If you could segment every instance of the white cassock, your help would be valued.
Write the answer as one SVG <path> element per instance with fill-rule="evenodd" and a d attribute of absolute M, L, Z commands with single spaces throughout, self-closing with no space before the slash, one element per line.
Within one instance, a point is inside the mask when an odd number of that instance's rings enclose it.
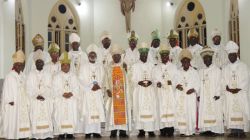
<path fill-rule="evenodd" d="M 229 63 L 228 56 L 227 52 L 225 51 L 225 47 L 221 45 L 213 45 L 212 48 L 214 52 L 213 58 L 213 62 L 215 63 L 217 67 L 222 68 L 228 64 Z"/>
<path fill-rule="evenodd" d="M 201 51 L 203 47 L 198 44 L 197 44 L 193 46 L 190 45 L 188 48 L 188 49 L 191 53 L 193 57 L 191 61 L 191 63 L 192 67 L 196 68 L 198 70 L 202 68 L 203 65 L 204 67 L 204 64 L 200 55 L 200 51 Z"/>
<path fill-rule="evenodd" d="M 0 128 L 3 134 L 3 137 L 7 139 L 14 139 L 27 138 L 31 137 L 31 130 L 30 126 L 29 109 L 30 105 L 29 103 L 29 99 L 26 93 L 25 88 L 25 77 L 23 73 L 18 74 L 18 73 L 13 70 L 6 76 L 3 87 L 3 94 L 1 100 L 1 110 L 2 122 Z M 12 107 L 9 103 L 14 101 L 14 105 Z"/>
<path fill-rule="evenodd" d="M 133 65 L 132 68 L 132 81 L 134 85 L 133 100 L 133 121 L 135 124 L 135 129 L 140 130 L 142 129 L 146 131 L 154 131 L 159 129 L 158 123 L 158 119 L 157 102 L 157 95 L 154 88 L 153 84 L 148 87 L 143 87 L 139 85 L 138 84 L 139 81 L 149 80 L 153 82 L 152 71 L 153 73 L 154 64 L 149 62 L 144 63 L 140 61 L 139 62 Z"/>
<path fill-rule="evenodd" d="M 101 53 L 101 57 L 100 55 L 101 58 L 100 58 L 102 63 L 103 64 L 105 69 L 109 66 L 112 61 L 112 56 L 110 52 L 110 50 L 111 46 L 107 49 L 106 49 L 103 47 L 100 48 Z"/>
<path fill-rule="evenodd" d="M 106 106 L 107 113 L 106 114 L 107 118 L 106 125 L 106 129 L 107 131 L 116 130 L 123 130 L 130 131 L 132 130 L 131 121 L 131 101 L 129 95 L 130 97 L 129 91 L 127 75 L 124 69 L 122 64 L 113 64 L 115 65 L 111 65 L 107 71 L 107 77 L 105 78 L 106 88 L 110 90 L 112 93 L 113 86 L 112 73 L 113 67 L 119 67 L 122 69 L 124 80 L 125 82 L 123 86 L 125 91 L 125 99 L 124 97 L 125 103 L 125 108 L 126 124 L 120 125 L 116 125 L 114 119 L 114 101 L 113 103 L 114 98 L 118 98 L 119 100 L 119 97 L 115 97 L 113 96 L 108 98 L 108 100 L 105 106 Z"/>
<path fill-rule="evenodd" d="M 127 65 L 127 74 L 128 84 L 130 97 L 131 103 L 131 107 L 133 106 L 132 97 L 132 95 L 134 90 L 134 86 L 131 80 L 132 76 L 132 66 L 139 61 L 140 54 L 137 48 L 135 48 L 132 52 L 131 48 L 127 48 L 125 51 L 124 61 Z"/>
<path fill-rule="evenodd" d="M 80 116 L 84 117 L 82 119 L 84 123 L 85 129 L 85 134 L 94 133 L 101 133 L 101 122 L 105 122 L 104 100 L 103 98 L 104 94 L 102 89 L 100 89 L 96 91 L 92 91 L 93 83 L 97 82 L 100 87 L 102 88 L 104 79 L 104 69 L 102 64 L 97 63 L 93 64 L 88 62 L 84 65 L 81 68 L 79 77 L 81 86 L 83 86 L 83 99 L 82 112 L 81 110 L 82 115 Z"/>
<path fill-rule="evenodd" d="M 31 71 L 36 69 L 34 58 L 34 53 L 36 52 L 32 51 L 34 52 L 31 52 L 29 56 L 26 64 L 25 67 L 24 71 L 27 76 Z M 44 50 L 43 51 L 43 56 L 44 58 L 43 59 L 45 64 L 51 61 L 51 58 L 49 53 Z"/>
<path fill-rule="evenodd" d="M 26 86 L 27 92 L 30 97 L 31 103 L 30 115 L 31 119 L 32 133 L 33 137 L 38 139 L 42 139 L 50 137 L 51 139 L 53 136 L 52 113 L 53 109 L 53 95 L 51 89 L 52 80 L 51 79 L 51 75 L 44 70 L 40 71 L 36 70 L 32 70 L 34 71 L 31 71 L 27 78 L 27 81 Z M 37 97 L 38 95 L 42 96 L 46 99 L 43 101 L 38 100 Z"/>
<path fill-rule="evenodd" d="M 162 129 L 166 127 L 175 127 L 175 120 L 176 104 L 175 93 L 176 81 L 175 79 L 178 75 L 177 67 L 173 64 L 170 62 L 169 62 L 165 64 L 161 63 L 156 66 L 153 73 L 154 73 L 154 81 L 156 86 L 158 97 L 158 102 L 157 106 L 159 113 L 159 119 L 160 129 Z M 161 89 L 157 87 L 157 83 L 160 82 L 162 85 Z M 171 81 L 172 85 L 168 85 L 168 81 Z"/>
<path fill-rule="evenodd" d="M 179 68 L 181 67 L 181 62 L 179 60 L 179 55 L 182 50 L 183 49 L 178 46 L 174 46 L 176 47 L 171 48 L 169 57 L 170 57 L 172 63 L 176 65 L 178 69 Z"/>
<path fill-rule="evenodd" d="M 82 65 L 83 65 L 88 61 L 88 57 L 86 53 L 80 49 L 82 48 L 80 46 L 78 51 L 76 51 L 70 50 L 69 53 L 69 58 L 71 59 L 70 70 L 70 71 L 74 72 L 77 76 L 79 76 L 79 72 Z"/>
<path fill-rule="evenodd" d="M 150 47 L 149 51 L 148 55 L 149 53 L 148 57 L 149 55 L 148 59 L 150 63 L 151 62 L 155 65 L 157 65 L 159 63 L 159 59 L 160 57 L 158 51 L 159 53 L 159 48 L 161 47 L 156 48 L 152 47 Z"/>
<path fill-rule="evenodd" d="M 54 77 L 53 84 L 53 93 L 55 97 L 54 106 L 54 134 L 56 135 L 68 133 L 66 134 L 74 134 L 77 130 L 77 125 L 79 117 L 78 110 L 78 103 L 77 105 L 79 98 L 79 83 L 78 79 L 74 73 L 70 72 L 66 73 L 61 71 Z M 65 93 L 69 93 L 70 91 L 73 95 L 73 96 L 67 99 L 63 97 L 64 92 Z"/>
<path fill-rule="evenodd" d="M 179 69 L 179 73 L 177 85 L 180 84 L 183 86 L 183 91 L 176 89 L 176 119 L 177 123 L 176 125 L 177 131 L 178 129 L 181 134 L 190 135 L 191 135 L 195 133 L 196 123 L 196 105 L 197 93 L 199 92 L 200 84 L 199 74 L 198 73 L 194 68 L 190 67 L 187 71 L 184 71 L 182 67 L 180 71 Z M 190 89 L 194 88 L 196 92 L 189 95 L 185 93 Z"/>
<path fill-rule="evenodd" d="M 61 67 L 61 65 L 59 61 L 55 63 L 54 63 L 51 61 L 46 64 L 44 69 L 52 75 L 52 79 L 59 71 L 60 73 Z"/>
<path fill-rule="evenodd" d="M 224 68 L 222 74 L 222 89 L 224 93 L 225 98 L 224 109 L 225 124 L 228 129 L 241 129 L 248 133 L 249 129 L 249 117 L 250 119 L 249 110 L 248 94 L 249 84 L 248 69 L 246 64 L 245 64 L 239 60 L 237 60 L 234 64 L 230 63 L 226 66 Z M 238 88 L 242 90 L 237 93 L 238 94 L 233 94 L 225 90 L 227 85 L 231 88 L 233 89 Z"/>
<path fill-rule="evenodd" d="M 200 94 L 199 111 L 199 121 L 198 125 L 201 132 L 208 131 L 212 131 L 212 132 L 221 134 L 224 133 L 223 116 L 223 112 L 222 101 L 223 97 L 221 95 L 221 84 L 221 72 L 220 68 L 215 65 L 212 64 L 210 67 L 202 69 L 199 72 L 201 82 L 199 96 Z M 221 97 L 217 100 L 214 99 L 215 95 Z"/>

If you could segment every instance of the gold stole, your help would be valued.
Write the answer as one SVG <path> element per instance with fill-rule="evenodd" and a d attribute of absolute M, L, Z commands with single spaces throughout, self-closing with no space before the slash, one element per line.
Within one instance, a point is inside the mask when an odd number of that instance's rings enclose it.
<path fill-rule="evenodd" d="M 115 67 L 113 67 L 112 74 L 112 80 L 113 88 L 112 95 L 113 101 L 114 119 L 114 124 L 117 125 L 122 125 L 126 124 L 126 118 L 125 101 L 125 88 L 124 83 L 125 85 L 125 79 L 121 67 L 117 66 Z"/>

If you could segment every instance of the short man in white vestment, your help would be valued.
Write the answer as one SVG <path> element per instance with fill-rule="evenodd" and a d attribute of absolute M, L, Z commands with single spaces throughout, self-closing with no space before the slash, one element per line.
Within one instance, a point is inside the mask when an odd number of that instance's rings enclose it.
<path fill-rule="evenodd" d="M 92 44 L 87 47 L 87 51 L 89 62 L 88 62 L 81 67 L 80 72 L 79 79 L 80 77 L 80 85 L 83 86 L 84 91 L 83 96 L 82 115 L 82 119 L 84 123 L 85 131 L 85 138 L 90 138 L 92 134 L 94 138 L 101 138 L 101 123 L 106 121 L 105 120 L 104 101 L 103 97 L 104 95 L 102 88 L 103 88 L 104 80 L 104 69 L 99 57 L 100 57 L 100 48 L 99 48 L 94 44 Z"/>
<path fill-rule="evenodd" d="M 36 67 L 36 69 L 31 71 L 28 76 L 27 79 L 26 85 L 26 89 L 30 99 L 31 104 L 30 113 L 31 121 L 32 133 L 32 137 L 38 139 L 53 138 L 53 127 L 52 120 L 53 104 L 52 99 L 53 101 L 53 95 L 51 90 L 51 86 L 52 82 L 50 73 L 46 72 L 46 70 L 44 70 L 44 54 L 41 50 L 37 50 L 34 54 L 34 60 Z"/>
<path fill-rule="evenodd" d="M 174 29 L 170 30 L 170 33 L 167 38 L 170 46 L 171 46 L 170 55 L 169 55 L 171 62 L 177 66 L 177 68 L 180 68 L 181 66 L 181 62 L 179 60 L 179 55 L 182 49 L 178 44 L 179 44 L 179 37 L 178 33 L 174 30 L 172 30 Z"/>
<path fill-rule="evenodd" d="M 77 77 L 74 73 L 70 71 L 70 66 L 71 60 L 70 60 L 67 52 L 65 52 L 61 55 L 60 59 L 61 67 L 61 71 L 54 77 L 53 84 L 53 92 L 55 100 L 54 105 L 55 103 L 54 112 L 54 134 L 59 136 L 60 140 L 65 138 L 69 139 L 73 139 L 74 138 L 73 134 L 77 132 L 78 114 L 78 103 L 77 105 L 79 98 L 79 82 Z"/>
<path fill-rule="evenodd" d="M 159 111 L 159 116 L 160 136 L 163 137 L 172 137 L 174 132 L 175 122 L 175 92 L 176 82 L 175 78 L 177 77 L 178 73 L 178 71 L 176 65 L 171 63 L 169 56 L 170 52 L 170 47 L 166 45 L 161 45 L 159 51 L 161 63 L 158 64 L 154 70 L 154 83 L 156 83 L 156 90 L 158 98 L 158 102 L 157 107 Z"/>
<path fill-rule="evenodd" d="M 151 46 L 149 52 L 149 56 L 151 56 L 147 59 L 149 60 L 155 65 L 157 65 L 159 61 L 159 55 L 158 53 L 161 41 L 160 38 L 161 37 L 160 34 L 159 30 L 158 29 L 154 30 L 151 34 L 152 42 L 151 41 Z"/>
<path fill-rule="evenodd" d="M 225 99 L 224 108 L 225 124 L 226 128 L 231 130 L 230 134 L 227 136 L 232 137 L 238 137 L 242 138 L 246 137 L 245 132 L 249 132 L 249 117 L 250 117 L 249 113 L 249 109 L 248 94 L 249 86 L 248 69 L 247 65 L 240 60 L 238 56 L 238 53 L 239 47 L 235 42 L 231 41 L 229 41 L 226 46 L 226 50 L 228 54 L 229 61 L 231 61 L 223 68 L 222 75 L 222 89 L 224 92 Z"/>
<path fill-rule="evenodd" d="M 139 61 L 132 66 L 132 81 L 134 86 L 133 97 L 133 120 L 135 125 L 135 129 L 140 131 L 139 132 L 138 137 L 145 137 L 145 131 L 149 133 L 149 137 L 155 137 L 155 135 L 154 131 L 159 129 L 158 122 L 157 118 L 158 120 L 157 101 L 157 95 L 154 89 L 155 89 L 153 85 L 153 78 L 152 74 L 153 72 L 154 64 L 149 61 L 148 62 L 149 47 L 146 43 L 142 42 L 138 50 L 139 50 L 140 54 L 140 61 Z"/>
<path fill-rule="evenodd" d="M 24 67 L 25 56 L 21 49 L 12 56 L 13 60 L 13 67 L 9 74 L 5 77 L 3 88 L 3 93 L 1 100 L 1 112 L 2 120 L 1 124 L 3 124 L 0 128 L 3 134 L 3 138 L 8 139 L 21 139 L 30 138 L 31 136 L 30 120 L 29 115 L 29 99 L 26 93 L 25 86 L 25 74 L 22 72 Z"/>
<path fill-rule="evenodd" d="M 177 125 L 176 128 L 180 133 L 181 136 L 190 136 L 195 134 L 196 124 L 196 107 L 197 95 L 199 91 L 200 85 L 200 81 L 198 72 L 191 66 L 192 55 L 190 51 L 187 49 L 183 49 L 180 54 L 180 60 L 182 64 L 182 66 L 179 72 L 177 80 L 176 93 L 176 121 Z"/>
<path fill-rule="evenodd" d="M 202 50 L 200 54 L 206 67 L 199 70 L 199 74 L 201 82 L 199 96 L 199 122 L 198 124 L 201 135 L 206 136 L 216 136 L 219 134 L 223 134 L 224 132 L 222 103 L 221 90 L 221 86 L 219 86 L 221 83 L 221 71 L 219 67 L 214 63 L 213 64 L 214 59 L 215 51 L 210 47 L 205 46 Z"/>

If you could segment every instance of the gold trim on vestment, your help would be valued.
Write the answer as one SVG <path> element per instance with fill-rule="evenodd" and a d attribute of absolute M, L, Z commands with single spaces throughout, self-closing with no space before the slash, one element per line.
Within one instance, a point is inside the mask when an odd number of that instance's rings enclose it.
<path fill-rule="evenodd" d="M 36 126 L 36 129 L 45 129 L 49 128 L 49 125 L 44 125 L 40 126 Z"/>
<path fill-rule="evenodd" d="M 74 127 L 71 125 L 61 125 L 62 130 L 63 129 L 72 128 Z"/>
<path fill-rule="evenodd" d="M 19 128 L 20 133 L 21 132 L 28 131 L 31 129 L 29 128 Z"/>
<path fill-rule="evenodd" d="M 152 118 L 154 116 L 150 115 L 142 115 L 139 117 L 144 118 Z"/>
<path fill-rule="evenodd" d="M 216 123 L 216 120 L 204 120 L 204 123 Z"/>
<path fill-rule="evenodd" d="M 243 120 L 242 116 L 241 118 L 231 118 L 231 121 L 243 121 Z"/>
<path fill-rule="evenodd" d="M 175 117 L 174 116 L 174 114 L 164 114 L 160 117 L 165 118 Z"/>
<path fill-rule="evenodd" d="M 186 122 L 178 122 L 178 125 L 181 126 L 186 126 Z"/>
<path fill-rule="evenodd" d="M 99 115 L 93 115 L 95 116 L 91 116 L 91 119 L 99 119 Z"/>

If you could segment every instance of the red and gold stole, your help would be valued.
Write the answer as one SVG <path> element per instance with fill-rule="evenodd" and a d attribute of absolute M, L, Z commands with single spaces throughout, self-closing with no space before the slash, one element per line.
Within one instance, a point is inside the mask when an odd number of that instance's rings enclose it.
<path fill-rule="evenodd" d="M 117 67 L 113 67 L 112 74 L 112 80 L 113 88 L 112 95 L 113 101 L 114 119 L 114 124 L 117 125 L 122 125 L 126 124 L 126 118 L 125 101 L 126 100 L 125 93 L 125 85 L 124 87 L 125 82 L 125 78 L 121 67 L 119 66 L 115 66 Z"/>

